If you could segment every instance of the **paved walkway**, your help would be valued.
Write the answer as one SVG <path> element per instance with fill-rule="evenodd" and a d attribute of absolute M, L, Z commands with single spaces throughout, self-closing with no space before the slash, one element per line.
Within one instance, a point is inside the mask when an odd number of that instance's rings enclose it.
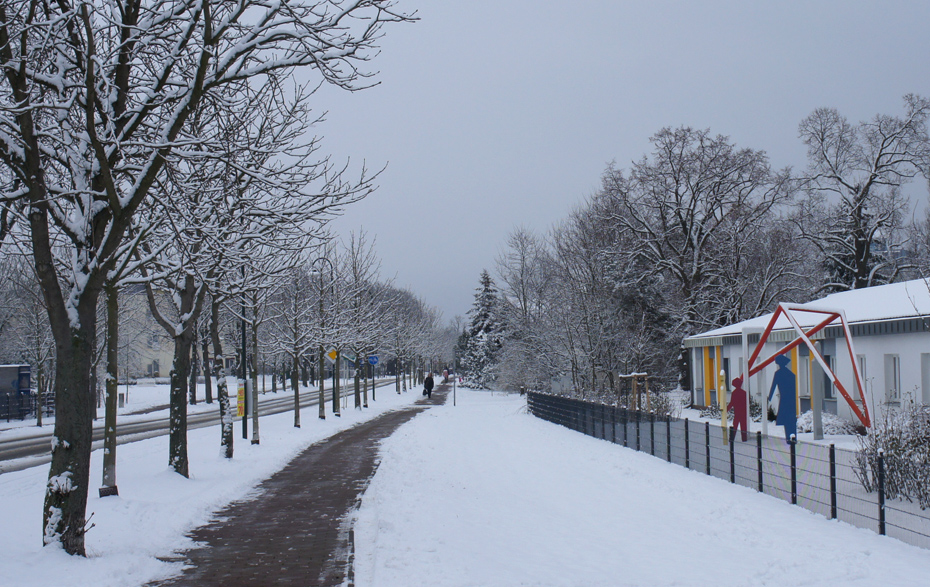
<path fill-rule="evenodd" d="M 159 587 L 316 586 L 352 585 L 353 531 L 346 521 L 348 515 L 358 507 L 360 497 L 378 466 L 378 443 L 429 406 L 445 402 L 448 386 L 438 386 L 431 399 L 424 398 L 411 407 L 388 413 L 344 431 L 309 447 L 283 469 L 258 486 L 259 495 L 252 500 L 234 503 L 216 514 L 217 521 L 192 531 L 191 538 L 206 545 L 184 553 L 178 557 L 191 565 L 178 578 L 155 585 Z"/>

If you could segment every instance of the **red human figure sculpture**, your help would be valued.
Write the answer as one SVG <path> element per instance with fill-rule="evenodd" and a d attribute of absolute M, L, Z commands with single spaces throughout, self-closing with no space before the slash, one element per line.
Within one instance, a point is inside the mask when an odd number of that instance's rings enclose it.
<path fill-rule="evenodd" d="M 741 386 L 743 381 L 741 377 L 737 377 L 732 381 L 733 389 L 730 400 L 727 406 L 728 411 L 733 410 L 734 414 L 734 420 L 730 435 L 731 443 L 735 438 L 737 429 L 741 429 L 741 438 L 744 443 L 748 440 L 747 401 L 747 392 Z"/>

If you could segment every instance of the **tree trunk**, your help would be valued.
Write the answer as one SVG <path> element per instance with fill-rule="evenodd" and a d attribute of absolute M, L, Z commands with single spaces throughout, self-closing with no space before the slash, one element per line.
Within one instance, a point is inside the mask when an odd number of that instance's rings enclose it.
<path fill-rule="evenodd" d="M 117 494 L 116 475 L 116 451 L 117 447 L 116 436 L 117 413 L 118 377 L 118 350 L 119 312 L 118 289 L 112 285 L 106 288 L 107 321 L 106 352 L 107 361 L 106 365 L 107 375 L 105 384 L 106 388 L 102 484 L 104 488 L 113 488 L 100 493 L 106 495 Z"/>
<path fill-rule="evenodd" d="M 325 371 L 324 356 L 324 348 L 322 342 L 319 347 L 319 394 L 318 401 L 319 407 L 319 419 L 325 419 L 325 402 L 324 385 L 325 379 L 324 375 Z"/>
<path fill-rule="evenodd" d="M 207 336 L 203 336 L 202 345 L 202 367 L 203 365 L 202 371 L 204 375 L 205 383 L 205 403 L 212 404 L 213 400 L 211 371 L 209 363 L 209 341 Z"/>
<path fill-rule="evenodd" d="M 340 407 L 341 390 L 340 387 L 340 364 L 342 361 L 341 351 L 337 351 L 334 367 L 334 379 L 332 399 L 333 401 L 333 413 L 337 416 L 341 416 Z"/>
<path fill-rule="evenodd" d="M 356 352 L 356 357 L 354 381 L 354 407 L 357 409 L 361 409 L 362 405 L 361 397 L 360 374 L 360 353 Z"/>
<path fill-rule="evenodd" d="M 258 367 L 259 363 L 258 348 L 258 338 L 257 334 L 258 328 L 257 320 L 251 324 L 253 365 L 252 372 L 252 420 L 253 426 L 251 444 L 260 444 L 258 400 L 259 399 L 258 380 Z"/>
<path fill-rule="evenodd" d="M 174 358 L 170 377 L 169 414 L 169 466 L 176 472 L 185 477 L 189 477 L 189 466 L 187 450 L 187 386 L 190 369 L 190 360 L 193 337 L 191 328 L 187 328 L 179 335 L 174 338 Z"/>
<path fill-rule="evenodd" d="M 37 427 L 43 427 L 43 417 L 45 394 L 45 385 L 42 364 L 41 361 L 37 368 Z"/>
<path fill-rule="evenodd" d="M 363 369 L 363 407 L 368 409 L 368 365 L 369 367 L 367 354 L 364 358 L 364 362 L 361 365 Z"/>
<path fill-rule="evenodd" d="M 401 363 L 399 357 L 395 361 L 395 385 L 397 394 L 401 394 Z"/>
<path fill-rule="evenodd" d="M 52 455 L 43 509 L 43 545 L 60 543 L 68 554 L 85 555 L 84 542 L 92 433 L 92 427 L 95 411 L 95 391 L 91 379 L 94 350 L 92 344 L 96 327 L 96 303 L 99 292 L 86 291 L 78 305 L 78 325 L 73 329 L 69 319 L 53 316 L 50 321 L 56 340 L 57 351 L 54 388 L 57 412 L 52 443 Z"/>
<path fill-rule="evenodd" d="M 190 405 L 197 405 L 197 380 L 199 373 L 199 368 L 198 347 L 196 338 L 197 332 L 196 323 L 192 327 L 192 336 L 189 385 L 189 401 Z"/>
<path fill-rule="evenodd" d="M 214 352 L 214 362 L 213 367 L 217 382 L 217 396 L 221 421 L 221 447 L 224 453 L 224 457 L 229 459 L 233 458 L 234 450 L 233 419 L 228 392 L 227 375 L 219 332 L 219 302 L 214 301 L 211 306 L 210 335 Z"/>
<path fill-rule="evenodd" d="M 295 351 L 293 358 L 293 364 L 291 372 L 291 378 L 292 388 L 294 395 L 294 427 L 299 428 L 301 427 L 300 416 L 299 393 L 299 381 L 298 377 L 299 369 L 299 354 Z"/>

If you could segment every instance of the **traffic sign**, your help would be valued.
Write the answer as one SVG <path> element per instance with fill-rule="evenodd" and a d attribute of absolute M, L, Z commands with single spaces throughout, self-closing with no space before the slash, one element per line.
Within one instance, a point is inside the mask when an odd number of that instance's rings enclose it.
<path fill-rule="evenodd" d="M 368 362 L 372 365 L 377 365 L 378 363 L 378 356 L 369 356 L 368 358 Z"/>
<path fill-rule="evenodd" d="M 338 355 L 338 352 L 335 348 L 327 353 L 327 356 L 331 359 L 329 360 L 335 361 Z"/>

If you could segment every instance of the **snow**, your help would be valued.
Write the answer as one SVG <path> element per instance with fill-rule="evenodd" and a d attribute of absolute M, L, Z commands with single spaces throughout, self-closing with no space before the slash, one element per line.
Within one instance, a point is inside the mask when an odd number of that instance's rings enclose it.
<path fill-rule="evenodd" d="M 356 584 L 373 586 L 418 585 L 450 586 L 747 585 L 926 585 L 930 562 L 927 551 L 810 513 L 776 499 L 529 416 L 522 397 L 461 390 L 457 406 L 446 405 L 421 414 L 384 442 L 382 462 L 362 500 L 355 528 Z"/>
<path fill-rule="evenodd" d="M 363 496 L 355 527 L 355 585 L 388 587 L 412 585 L 462 586 L 735 585 L 925 585 L 930 572 L 929 552 L 843 523 L 832 521 L 776 499 L 531 417 L 521 396 L 458 389 L 456 401 L 423 412 L 382 443 L 381 465 Z M 315 405 L 304 409 L 301 429 L 292 428 L 293 413 L 262 417 L 260 446 L 236 439 L 234 460 L 220 458 L 218 426 L 189 431 L 192 479 L 184 479 L 167 469 L 167 437 L 120 445 L 117 478 L 120 496 L 97 498 L 102 451 L 93 453 L 88 511 L 95 526 L 87 536 L 88 558 L 72 557 L 57 548 L 42 548 L 41 511 L 48 470 L 46 465 L 0 475 L 3 529 L 0 535 L 0 583 L 4 586 L 136 586 L 178 573 L 181 563 L 161 561 L 192 545 L 185 533 L 208 520 L 226 504 L 254 493 L 254 486 L 281 468 L 305 446 L 361 421 L 420 399 L 416 391 L 398 395 L 387 386 L 368 410 L 345 409 L 342 418 L 317 419 Z"/>
<path fill-rule="evenodd" d="M 377 389 L 377 401 L 369 401 L 369 409 L 360 411 L 343 407 L 341 418 L 333 418 L 327 405 L 327 420 L 319 421 L 315 404 L 301 410 L 302 429 L 294 429 L 292 411 L 261 418 L 261 445 L 252 445 L 236 431 L 234 460 L 226 460 L 220 455 L 219 425 L 188 431 L 191 478 L 186 479 L 168 470 L 168 436 L 120 445 L 118 452 L 117 483 L 120 496 L 99 498 L 97 492 L 102 476 L 102 450 L 93 451 L 91 466 L 87 514 L 94 526 L 86 536 L 87 558 L 69 556 L 58 548 L 42 548 L 42 508 L 48 473 L 48 465 L 0 474 L 0 520 L 0 584 L 4 587 L 53 587 L 68 586 L 120 587 L 137 586 L 178 573 L 181 563 L 162 561 L 155 557 L 170 558 L 175 552 L 194 545 L 184 534 L 207 521 L 226 504 L 247 497 L 259 482 L 285 466 L 297 454 L 312 443 L 386 411 L 410 404 L 421 396 L 414 392 L 397 395 L 391 385 Z M 167 397 L 168 386 L 153 390 L 152 397 Z"/>

